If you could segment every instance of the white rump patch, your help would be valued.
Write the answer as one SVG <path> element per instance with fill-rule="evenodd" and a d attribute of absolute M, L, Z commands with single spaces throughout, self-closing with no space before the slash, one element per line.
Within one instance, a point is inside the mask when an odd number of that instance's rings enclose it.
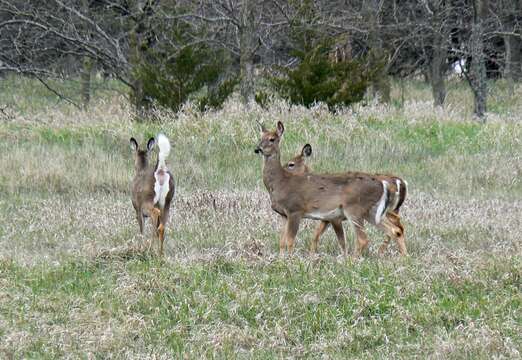
<path fill-rule="evenodd" d="M 154 190 L 155 194 L 154 199 L 154 205 L 159 204 L 160 208 L 163 209 L 165 205 L 166 197 L 170 189 L 169 188 L 170 175 L 162 169 L 158 169 L 154 174 L 155 179 Z"/>
<path fill-rule="evenodd" d="M 388 196 L 388 192 L 387 188 L 388 186 L 388 182 L 384 180 L 382 181 L 383 187 L 383 192 L 378 204 L 377 210 L 375 214 L 375 224 L 379 224 L 385 211 L 386 200 Z"/>
<path fill-rule="evenodd" d="M 158 163 L 157 168 L 154 174 L 155 179 L 154 190 L 155 194 L 154 201 L 154 205 L 159 204 L 160 209 L 163 209 L 165 205 L 166 197 L 170 189 L 169 188 L 170 175 L 168 174 L 168 170 L 166 164 L 166 159 L 170 152 L 170 143 L 167 137 L 160 133 L 157 137 L 158 147 L 159 145 Z"/>

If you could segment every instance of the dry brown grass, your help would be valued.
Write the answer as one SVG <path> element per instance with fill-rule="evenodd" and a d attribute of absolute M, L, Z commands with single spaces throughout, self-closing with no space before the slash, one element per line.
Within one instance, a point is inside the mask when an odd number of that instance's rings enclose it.
<path fill-rule="evenodd" d="M 0 358 L 50 357 L 172 358 L 184 354 L 189 357 L 334 358 L 349 356 L 359 358 L 421 357 L 442 358 L 517 358 L 522 345 L 520 309 L 522 200 L 520 143 L 522 131 L 514 111 L 492 113 L 486 126 L 474 124 L 465 105 L 469 95 L 453 93 L 448 109 L 433 111 L 423 90 L 401 107 L 360 106 L 331 115 L 323 105 L 307 109 L 276 101 L 268 111 L 255 106 L 248 111 L 233 99 L 221 111 L 200 113 L 188 104 L 178 115 L 158 110 L 156 123 L 142 124 L 130 122 L 131 111 L 121 97 L 100 101 L 87 112 L 51 107 L 36 113 L 11 111 L 12 118 L 0 125 Z M 313 168 L 319 171 L 353 169 L 396 173 L 409 180 L 410 193 L 402 211 L 411 258 L 399 259 L 394 245 L 383 259 L 375 256 L 384 236 L 372 230 L 370 252 L 364 260 L 341 259 L 333 233 L 327 232 L 320 243 L 320 256 L 310 257 L 307 251 L 315 223 L 307 220 L 298 235 L 297 255 L 282 262 L 276 255 L 280 219 L 271 211 L 268 196 L 261 181 L 261 160 L 252 153 L 258 136 L 255 117 L 269 125 L 280 119 L 285 121 L 284 158 L 292 157 L 306 141 L 314 146 Z M 174 144 L 169 164 L 175 176 L 178 189 L 166 234 L 166 258 L 161 261 L 145 250 L 130 203 L 129 182 L 133 174 L 128 138 L 133 135 L 144 138 L 163 130 Z M 521 109 L 517 102 L 510 109 Z"/>

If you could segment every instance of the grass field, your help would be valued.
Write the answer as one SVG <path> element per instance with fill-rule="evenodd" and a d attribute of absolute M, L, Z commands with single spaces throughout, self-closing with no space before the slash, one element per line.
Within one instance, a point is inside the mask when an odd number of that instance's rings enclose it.
<path fill-rule="evenodd" d="M 389 107 L 371 104 L 331 114 L 322 106 L 306 109 L 275 101 L 267 111 L 257 107 L 247 110 L 232 99 L 221 111 L 201 113 L 188 105 L 178 115 L 158 111 L 156 123 L 134 123 L 124 97 L 103 89 L 87 111 L 80 111 L 46 96 L 36 84 L 9 79 L 0 86 L 0 104 L 8 105 L 0 118 L 0 358 L 264 358 L 409 358 L 460 359 L 520 358 L 522 354 L 522 122 L 522 87 L 513 98 L 505 97 L 501 83 L 492 89 L 488 122 L 481 126 L 470 117 L 471 94 L 459 83 L 450 84 L 447 109 L 432 110 L 428 87 L 409 82 L 403 90 L 394 89 L 394 104 Z M 382 259 L 376 253 L 384 235 L 370 229 L 370 252 L 362 260 L 342 259 L 332 230 L 322 238 L 319 255 L 311 258 L 307 252 L 315 223 L 307 220 L 298 235 L 296 255 L 285 260 L 277 258 L 280 220 L 272 210 L 261 177 L 262 160 L 253 151 L 259 137 L 254 118 L 270 126 L 282 119 L 286 128 L 282 146 L 283 160 L 290 158 L 308 141 L 315 148 L 311 166 L 321 172 L 352 170 L 397 173 L 409 182 L 409 196 L 402 211 L 410 257 L 400 259 L 394 245 Z M 129 197 L 133 166 L 128 140 L 132 135 L 142 141 L 162 130 L 174 145 L 168 163 L 176 179 L 177 191 L 167 232 L 166 257 L 162 260 L 144 251 Z"/>

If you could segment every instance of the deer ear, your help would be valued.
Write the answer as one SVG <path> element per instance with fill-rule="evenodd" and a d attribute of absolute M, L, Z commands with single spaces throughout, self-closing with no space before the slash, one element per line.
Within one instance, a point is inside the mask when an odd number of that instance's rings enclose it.
<path fill-rule="evenodd" d="M 150 151 L 151 151 L 155 144 L 155 142 L 156 142 L 154 137 L 151 137 L 148 141 L 147 146 L 147 150 Z"/>
<path fill-rule="evenodd" d="M 302 150 L 302 155 L 306 157 L 310 157 L 312 154 L 312 148 L 310 144 L 305 144 Z"/>
<path fill-rule="evenodd" d="M 130 144 L 131 148 L 133 151 L 137 151 L 138 149 L 138 144 L 135 138 L 131 137 L 130 140 Z"/>
<path fill-rule="evenodd" d="M 263 124 L 256 119 L 256 122 L 258 125 L 261 133 L 266 132 L 266 129 Z"/>
<path fill-rule="evenodd" d="M 278 121 L 276 131 L 278 136 L 281 137 L 283 135 L 284 131 L 284 127 L 282 122 L 280 121 Z"/>

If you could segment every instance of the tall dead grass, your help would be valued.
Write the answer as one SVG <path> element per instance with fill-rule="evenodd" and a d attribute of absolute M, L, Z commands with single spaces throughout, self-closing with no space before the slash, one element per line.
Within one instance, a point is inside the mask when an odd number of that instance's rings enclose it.
<path fill-rule="evenodd" d="M 123 97 L 100 99 L 87 111 L 49 107 L 34 113 L 13 113 L 0 127 L 0 356 L 17 357 L 45 354 L 51 357 L 171 358 L 182 348 L 192 357 L 253 357 L 257 356 L 304 357 L 347 355 L 381 358 L 430 355 L 434 358 L 496 355 L 515 358 L 520 355 L 517 316 L 508 314 L 517 298 L 502 298 L 502 293 L 482 296 L 481 288 L 508 293 L 520 284 L 519 273 L 511 269 L 520 265 L 522 212 L 520 126 L 514 115 L 491 115 L 488 124 L 478 127 L 463 105 L 452 103 L 446 108 L 433 110 L 424 93 L 415 93 L 419 99 L 406 101 L 403 106 L 361 105 L 332 114 L 321 104 L 308 109 L 276 101 L 266 110 L 254 105 L 247 109 L 233 98 L 219 111 L 199 112 L 189 103 L 178 113 L 157 109 L 154 123 L 135 123 Z M 310 257 L 307 251 L 315 222 L 306 220 L 298 236 L 296 256 L 280 262 L 276 254 L 281 219 L 271 209 L 261 178 L 261 161 L 252 151 L 259 137 L 255 118 L 270 126 L 283 119 L 287 129 L 283 142 L 283 159 L 290 158 L 308 141 L 314 148 L 313 168 L 320 172 L 350 169 L 396 173 L 407 179 L 411 188 L 402 212 L 411 258 L 400 260 L 394 245 L 383 259 L 375 256 L 383 235 L 370 229 L 370 255 L 363 260 L 342 260 L 334 234 L 327 232 L 320 242 L 320 256 Z M 128 191 L 133 169 L 128 137 L 146 138 L 162 130 L 174 144 L 168 163 L 176 179 L 177 191 L 166 233 L 166 258 L 159 260 L 144 249 L 150 230 L 140 237 Z M 487 309 L 475 316 L 454 314 L 469 304 L 462 304 L 459 296 L 477 306 L 496 298 L 499 309 Z"/>

